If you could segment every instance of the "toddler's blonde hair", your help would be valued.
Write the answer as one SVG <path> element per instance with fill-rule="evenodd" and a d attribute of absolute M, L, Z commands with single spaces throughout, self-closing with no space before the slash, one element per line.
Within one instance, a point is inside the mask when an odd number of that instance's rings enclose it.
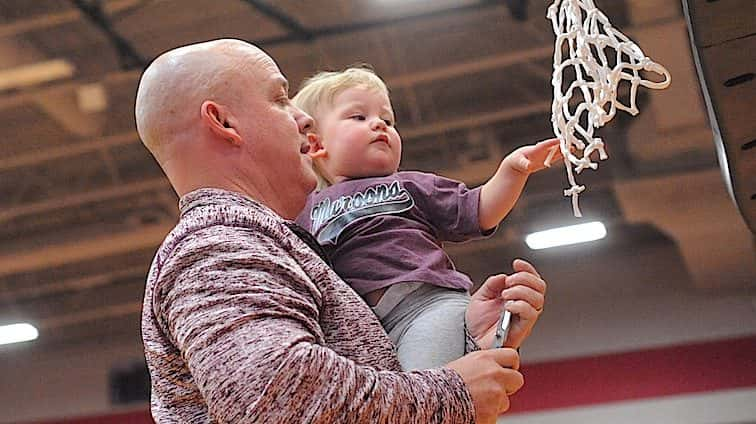
<path fill-rule="evenodd" d="M 373 70 L 368 64 L 360 64 L 351 66 L 341 71 L 328 71 L 320 72 L 305 80 L 292 100 L 295 105 L 315 119 L 315 128 L 318 128 L 318 120 L 322 107 L 333 107 L 333 100 L 338 94 L 347 89 L 359 86 L 363 86 L 369 89 L 375 89 L 389 96 L 389 91 L 387 85 Z M 313 166 L 318 178 L 318 190 L 331 185 L 333 183 L 328 180 L 318 160 L 313 160 Z"/>

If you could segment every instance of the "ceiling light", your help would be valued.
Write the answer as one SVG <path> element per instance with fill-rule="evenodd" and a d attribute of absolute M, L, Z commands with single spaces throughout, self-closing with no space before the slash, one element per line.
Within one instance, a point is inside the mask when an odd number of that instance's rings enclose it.
<path fill-rule="evenodd" d="M 108 103 L 107 95 L 105 87 L 102 83 L 91 83 L 89 84 L 83 84 L 77 88 L 77 100 L 79 108 L 82 112 L 90 113 L 101 112 L 107 109 Z"/>
<path fill-rule="evenodd" d="M 603 223 L 596 221 L 583 224 L 561 227 L 532 233 L 527 236 L 525 240 L 527 245 L 532 249 L 536 250 L 565 245 L 581 243 L 601 239 L 605 237 L 607 233 Z"/>
<path fill-rule="evenodd" d="M 33 326 L 27 323 L 19 323 L 15 324 L 0 326 L 0 345 L 9 344 L 27 341 L 36 339 L 38 336 L 38 330 Z"/>

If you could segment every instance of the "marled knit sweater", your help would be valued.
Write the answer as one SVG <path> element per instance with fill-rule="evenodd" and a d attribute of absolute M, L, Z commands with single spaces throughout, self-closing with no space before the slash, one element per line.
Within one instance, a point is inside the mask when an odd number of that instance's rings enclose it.
<path fill-rule="evenodd" d="M 406 423 L 469 423 L 475 421 L 472 400 L 460 376 L 451 369 L 443 368 L 405 373 L 401 371 L 391 342 L 369 308 L 272 210 L 242 195 L 218 189 L 201 189 L 188 194 L 180 200 L 181 220 L 159 248 L 148 275 L 142 321 L 144 348 L 152 380 L 152 414 L 157 423 Z"/>

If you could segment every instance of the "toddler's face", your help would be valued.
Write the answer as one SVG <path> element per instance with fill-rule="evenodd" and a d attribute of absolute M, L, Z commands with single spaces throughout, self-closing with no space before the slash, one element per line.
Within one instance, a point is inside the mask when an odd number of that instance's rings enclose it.
<path fill-rule="evenodd" d="M 321 163 L 330 176 L 339 181 L 343 179 L 389 175 L 398 169 L 401 156 L 401 139 L 394 125 L 394 115 L 388 95 L 379 90 L 362 86 L 358 86 L 346 89 L 335 96 L 331 107 L 323 106 L 318 115 L 319 136 L 326 153 Z"/>

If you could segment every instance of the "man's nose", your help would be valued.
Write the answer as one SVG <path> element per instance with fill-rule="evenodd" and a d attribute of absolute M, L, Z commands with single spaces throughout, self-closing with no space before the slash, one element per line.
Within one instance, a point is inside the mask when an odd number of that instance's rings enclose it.
<path fill-rule="evenodd" d="M 292 105 L 294 111 L 294 115 L 299 127 L 300 133 L 305 134 L 309 132 L 313 129 L 314 123 L 314 119 L 308 114 L 303 111 L 297 107 Z"/>

